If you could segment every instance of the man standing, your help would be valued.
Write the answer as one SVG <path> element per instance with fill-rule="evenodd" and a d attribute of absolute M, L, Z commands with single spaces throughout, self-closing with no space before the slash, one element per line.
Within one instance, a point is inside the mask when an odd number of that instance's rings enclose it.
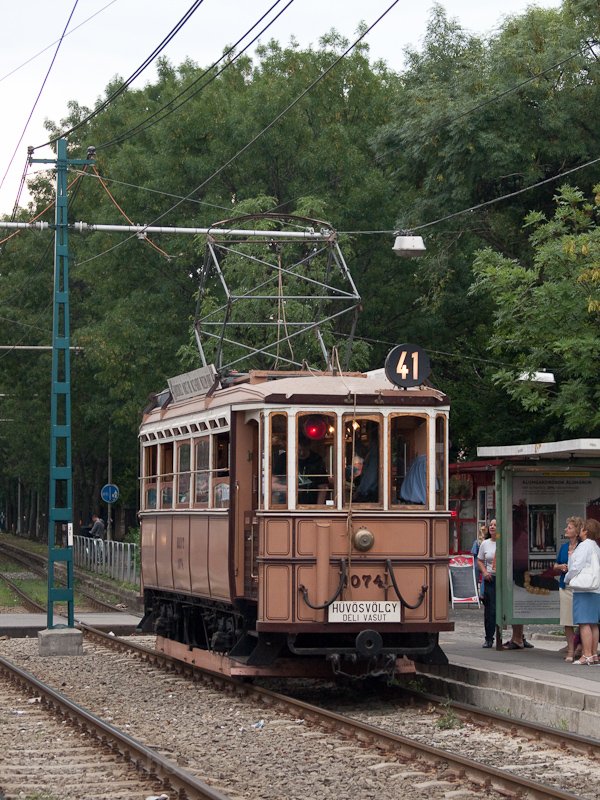
<path fill-rule="evenodd" d="M 90 533 L 90 537 L 100 539 L 104 539 L 105 535 L 105 528 L 103 520 L 93 513 L 92 520 L 93 524 Z"/>

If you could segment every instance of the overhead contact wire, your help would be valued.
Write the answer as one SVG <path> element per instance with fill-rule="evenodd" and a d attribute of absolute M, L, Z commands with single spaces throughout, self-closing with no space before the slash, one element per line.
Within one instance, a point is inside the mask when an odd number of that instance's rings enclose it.
<path fill-rule="evenodd" d="M 56 137 L 32 149 L 36 150 L 54 143 L 60 139 L 66 137 L 86 124 L 98 115 L 120 96 L 142 73 L 162 51 L 189 20 L 204 0 L 196 0 L 193 4 L 169 33 L 128 79 L 99 106 L 92 112 L 69 129 L 63 132 Z"/>
<path fill-rule="evenodd" d="M 78 4 L 78 0 L 75 0 L 75 2 L 57 46 L 53 57 L 45 76 L 35 101 L 10 160 L 7 168 L 0 182 L 0 189 L 2 187 L 12 164 L 19 147 L 23 139 L 47 81 L 57 56 L 68 27 L 72 17 Z"/>
<path fill-rule="evenodd" d="M 140 132 L 144 131 L 165 119 L 195 97 L 241 57 L 272 25 L 288 8 L 295 0 L 291 0 L 267 24 L 228 62 L 195 91 L 191 93 L 192 88 L 214 69 L 217 65 L 231 54 L 235 49 L 265 18 L 282 0 L 277 0 L 221 57 L 205 70 L 188 86 L 178 94 L 170 101 L 129 130 L 107 142 L 101 144 L 96 147 L 97 151 L 105 149 L 115 144 L 120 144 Z M 172 105 L 185 95 L 189 95 L 177 105 Z M 158 116 L 164 112 L 163 116 Z"/>
<path fill-rule="evenodd" d="M 386 10 L 327 68 L 313 81 L 267 125 L 226 162 L 183 198 L 161 214 L 148 224 L 148 227 L 154 225 L 185 202 L 193 198 L 193 195 L 203 188 L 244 153 L 266 133 L 284 116 L 294 107 L 322 80 L 342 61 L 392 9 L 398 4 L 399 0 L 393 0 Z M 121 242 L 79 263 L 87 263 L 111 252 L 135 237 L 129 236 Z"/>

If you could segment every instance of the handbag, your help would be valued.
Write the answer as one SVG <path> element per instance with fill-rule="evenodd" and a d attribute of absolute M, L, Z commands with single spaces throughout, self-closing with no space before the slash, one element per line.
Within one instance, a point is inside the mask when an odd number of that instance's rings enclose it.
<path fill-rule="evenodd" d="M 600 590 L 600 560 L 597 553 L 593 552 L 591 558 L 591 564 L 586 566 L 575 576 L 571 579 L 568 585 L 576 590 L 594 592 Z"/>

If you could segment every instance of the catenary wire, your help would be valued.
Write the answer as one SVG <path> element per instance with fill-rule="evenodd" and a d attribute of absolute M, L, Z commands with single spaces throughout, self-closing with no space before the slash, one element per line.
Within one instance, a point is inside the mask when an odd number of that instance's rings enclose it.
<path fill-rule="evenodd" d="M 21 64 L 14 68 L 4 75 L 0 77 L 0 83 L 33 61 L 48 50 L 53 46 L 62 40 L 57 40 L 51 43 Z M 109 0 L 111 1 L 101 8 L 96 12 L 84 20 L 78 25 L 74 27 L 64 35 L 61 39 L 66 38 L 82 27 L 109 7 L 114 4 L 118 0 Z"/>
<path fill-rule="evenodd" d="M 483 363 L 498 367 L 506 367 L 514 369 L 518 368 L 513 364 L 475 356 L 471 356 L 455 353 L 427 348 L 428 353 L 444 356 L 451 358 Z M 396 347 L 398 343 L 371 337 L 362 336 L 354 334 L 352 338 L 371 344 L 380 344 L 392 347 Z M 347 334 L 342 332 L 337 332 L 336 335 L 342 338 L 351 338 L 351 334 Z"/>
<path fill-rule="evenodd" d="M 600 157 L 598 157 L 581 165 L 576 166 L 563 172 L 549 178 L 540 181 L 534 184 L 515 191 L 497 198 L 492 199 L 463 210 L 449 214 L 437 219 L 412 228 L 412 230 L 421 230 L 448 220 L 463 214 L 473 212 L 501 201 L 517 196 L 540 186 L 550 183 L 575 172 L 600 162 Z"/>
<path fill-rule="evenodd" d="M 410 227 L 407 232 L 412 232 L 436 225 L 440 223 L 467 213 L 471 213 L 480 209 L 527 192 L 549 183 L 554 182 L 568 175 L 593 165 L 600 162 L 600 156 L 582 164 L 574 167 L 518 190 L 444 216 L 442 217 L 420 225 Z M 338 231 L 339 234 L 354 235 L 383 235 L 398 234 L 398 228 L 392 229 L 370 230 L 350 230 Z"/>
<path fill-rule="evenodd" d="M 109 105 L 123 93 L 144 71 L 162 51 L 189 20 L 204 0 L 196 0 L 185 14 L 154 50 L 134 72 L 129 78 L 125 81 L 104 101 L 93 111 L 71 128 L 46 142 L 33 148 L 35 150 L 42 148 L 55 143 L 58 139 L 66 137 L 80 128 L 98 115 Z"/>
<path fill-rule="evenodd" d="M 75 0 L 75 2 L 61 36 L 58 42 L 55 52 L 33 105 L 10 160 L 5 172 L 0 182 L 0 189 L 4 184 L 5 180 L 23 139 L 36 107 L 38 103 L 58 54 L 59 50 L 72 17 L 78 4 L 78 0 Z"/>
<path fill-rule="evenodd" d="M 278 12 L 239 52 L 195 91 L 190 91 L 221 62 L 234 52 L 236 48 L 265 18 L 282 0 L 276 0 L 270 8 L 229 48 L 211 66 L 206 69 L 188 86 L 162 107 L 128 130 L 107 142 L 97 145 L 97 151 L 105 149 L 115 144 L 120 144 L 135 135 L 148 129 L 169 116 L 195 97 L 238 60 L 274 23 L 288 8 L 295 0 L 289 0 L 283 9 Z M 174 105 L 177 101 L 187 95 L 179 104 Z"/>
<path fill-rule="evenodd" d="M 343 58 L 357 46 L 378 23 L 398 4 L 399 0 L 394 0 L 377 19 L 368 27 L 362 33 L 350 46 L 345 49 L 341 55 L 314 80 L 269 123 L 229 159 L 217 169 L 207 178 L 197 186 L 182 199 L 156 217 L 148 226 L 153 226 L 189 199 L 209 183 L 244 153 L 294 107 L 322 80 L 341 62 Z M 134 235 L 129 236 L 119 243 L 79 263 L 84 264 L 108 254 L 137 236 L 135 233 Z"/>
<path fill-rule="evenodd" d="M 176 200 L 187 200 L 192 203 L 231 212 L 231 207 L 217 204 L 193 198 L 186 198 L 185 196 L 167 192 L 161 190 L 135 184 L 108 177 L 106 174 L 98 172 L 97 176 L 87 172 L 86 177 L 89 179 L 94 178 L 103 180 L 107 183 L 111 183 L 120 186 L 150 193 L 156 194 Z M 83 174 L 80 170 L 72 169 L 70 171 L 77 174 Z"/>

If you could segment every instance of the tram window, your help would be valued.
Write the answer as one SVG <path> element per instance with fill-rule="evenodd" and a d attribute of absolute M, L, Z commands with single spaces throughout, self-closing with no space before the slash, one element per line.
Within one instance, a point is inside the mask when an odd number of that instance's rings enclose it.
<path fill-rule="evenodd" d="M 287 436 L 287 416 L 283 414 L 275 414 L 270 417 L 271 432 L 270 445 L 271 497 L 270 495 L 270 506 L 286 506 L 288 497 L 287 468 L 287 451 L 288 447 Z"/>
<path fill-rule="evenodd" d="M 436 508 L 441 509 L 445 508 L 446 488 L 446 422 L 445 417 L 438 415 L 435 422 L 435 431 L 436 435 L 435 442 L 436 491 Z"/>
<path fill-rule="evenodd" d="M 213 436 L 213 506 L 216 508 L 229 508 L 229 443 L 230 437 L 229 432 L 223 432 Z"/>
<path fill-rule="evenodd" d="M 143 497 L 144 507 L 148 509 L 156 509 L 157 493 L 158 453 L 158 445 L 151 445 L 144 448 Z"/>
<path fill-rule="evenodd" d="M 392 417 L 390 421 L 390 452 L 391 456 L 390 473 L 390 504 L 395 505 L 427 505 L 427 418 L 406 415 Z"/>
<path fill-rule="evenodd" d="M 336 429 L 336 418 L 331 415 L 303 415 L 298 418 L 297 427 L 297 468 L 298 488 L 297 493 L 298 505 L 335 505 L 335 499 Z"/>
<path fill-rule="evenodd" d="M 209 497 L 209 437 L 205 436 L 196 440 L 194 444 L 195 456 L 194 493 L 194 504 L 199 505 L 207 506 Z"/>
<path fill-rule="evenodd" d="M 177 452 L 178 467 L 177 472 L 177 504 L 186 506 L 189 504 L 190 488 L 191 447 L 189 442 L 178 443 Z"/>
<path fill-rule="evenodd" d="M 380 435 L 381 427 L 378 419 L 366 418 L 358 418 L 345 414 L 344 419 L 344 502 L 349 503 L 351 498 L 353 503 L 381 503 L 380 457 Z"/>
<path fill-rule="evenodd" d="M 161 508 L 171 508 L 173 504 L 173 442 L 168 442 L 160 445 L 160 464 Z"/>

